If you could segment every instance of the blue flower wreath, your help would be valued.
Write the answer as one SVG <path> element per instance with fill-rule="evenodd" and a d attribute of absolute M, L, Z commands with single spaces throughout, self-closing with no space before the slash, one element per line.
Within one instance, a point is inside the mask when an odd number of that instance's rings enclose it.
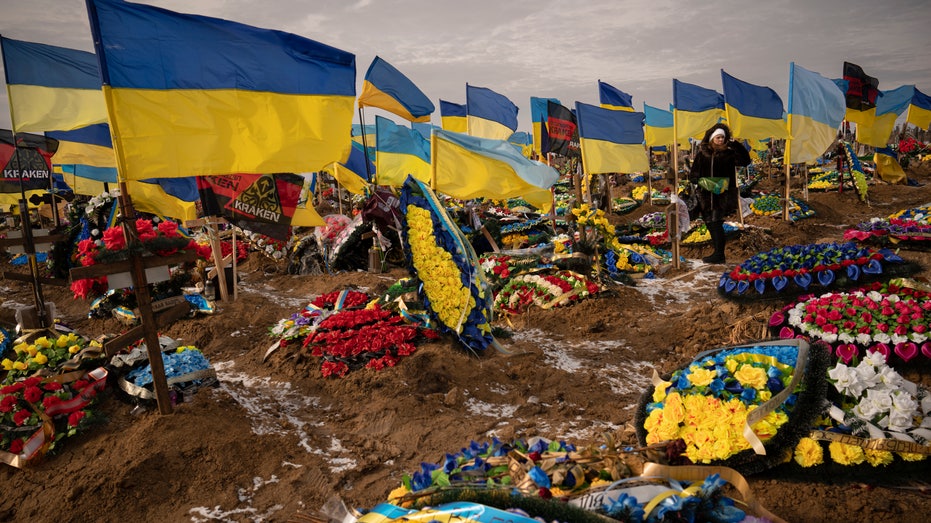
<path fill-rule="evenodd" d="M 860 283 L 869 278 L 877 278 L 888 272 L 891 267 L 897 265 L 906 270 L 911 269 L 902 258 L 890 250 L 861 247 L 852 242 L 785 246 L 776 248 L 749 258 L 721 276 L 718 286 L 719 293 L 727 297 L 739 297 L 752 288 L 761 296 L 771 289 L 779 293 L 790 291 L 797 293 L 814 291 L 810 287 L 819 286 L 825 290 Z"/>

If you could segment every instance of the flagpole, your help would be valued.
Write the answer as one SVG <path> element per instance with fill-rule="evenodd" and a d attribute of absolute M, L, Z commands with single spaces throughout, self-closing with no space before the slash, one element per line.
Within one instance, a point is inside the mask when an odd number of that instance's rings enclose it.
<path fill-rule="evenodd" d="M 372 181 L 372 174 L 370 171 L 370 160 L 368 155 L 368 151 L 365 128 L 364 114 L 361 105 L 359 105 L 358 109 L 360 120 L 360 131 L 362 138 L 363 150 L 366 161 L 365 164 L 367 178 L 369 179 L 369 183 L 373 185 L 377 185 L 373 179 Z"/>
<path fill-rule="evenodd" d="M 134 288 L 143 329 L 148 359 L 153 379 L 153 386 L 159 411 L 163 415 L 171 414 L 173 410 L 171 402 L 160 344 L 147 279 L 140 254 L 130 255 Z M 127 247 L 132 253 L 139 245 L 139 240 L 135 230 L 136 218 L 124 173 L 126 162 L 119 137 L 119 127 L 114 108 L 111 89 L 105 85 L 103 89 L 110 126 L 111 140 L 114 149 L 117 168 L 117 180 L 120 189 L 119 204 L 122 215 L 122 227 Z M 218 277 L 225 291 L 225 281 L 223 268 L 218 265 L 220 272 Z"/>
<path fill-rule="evenodd" d="M 789 189 L 791 184 L 790 177 L 792 171 L 791 144 L 791 140 L 786 140 L 786 152 L 782 156 L 782 163 L 785 164 L 786 184 L 785 200 L 782 205 L 782 219 L 789 222 Z M 787 117 L 789 121 L 789 129 L 792 129 L 792 114 L 790 113 Z M 773 138 L 771 135 L 768 141 L 773 142 Z"/>
<path fill-rule="evenodd" d="M 676 115 L 675 108 L 673 108 L 673 153 L 674 191 L 678 198 L 679 177 L 678 176 L 678 148 Z M 676 233 L 674 238 L 671 238 L 672 242 L 672 253 L 674 261 L 673 265 L 675 269 L 680 269 L 680 244 L 678 226 L 678 211 L 677 209 L 676 224 Z"/>

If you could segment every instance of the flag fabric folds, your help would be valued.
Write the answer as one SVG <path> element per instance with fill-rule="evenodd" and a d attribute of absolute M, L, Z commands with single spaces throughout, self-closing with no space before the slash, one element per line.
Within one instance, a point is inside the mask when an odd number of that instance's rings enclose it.
<path fill-rule="evenodd" d="M 847 82 L 847 88 L 845 92 L 846 109 L 846 120 L 859 124 L 870 125 L 879 94 L 877 78 L 867 75 L 859 65 L 844 61 L 843 67 L 843 80 Z"/>
<path fill-rule="evenodd" d="M 381 58 L 376 56 L 366 72 L 361 93 L 358 99 L 359 107 L 371 106 L 385 110 L 412 122 L 430 122 L 430 115 L 435 111 L 435 106 L 423 92 L 409 79 L 389 63 Z"/>
<path fill-rule="evenodd" d="M 335 162 L 330 168 L 331 173 L 338 182 L 349 191 L 354 194 L 366 194 L 368 187 L 368 182 L 375 172 L 375 166 L 366 158 L 362 146 L 354 143 L 348 160 L 344 163 Z"/>
<path fill-rule="evenodd" d="M 540 162 L 526 158 L 506 141 L 482 138 L 441 130 L 433 132 L 434 159 L 433 166 L 435 173 L 432 185 L 435 190 L 459 199 L 487 198 L 498 200 L 521 197 L 545 213 L 551 208 L 552 197 L 549 189 L 558 179 L 558 173 L 552 168 Z"/>
<path fill-rule="evenodd" d="M 409 174 L 422 181 L 429 182 L 431 175 L 430 171 L 431 153 L 429 140 L 424 138 L 420 133 L 413 129 L 398 125 L 389 119 L 376 116 L 376 141 L 377 145 L 376 162 L 376 184 L 397 187 L 401 187 Z"/>
<path fill-rule="evenodd" d="M 898 154 L 890 148 L 886 147 L 881 147 L 874 150 L 874 160 L 877 175 L 883 180 L 889 183 L 905 183 L 907 180 L 907 176 L 898 160 Z"/>
<path fill-rule="evenodd" d="M 440 99 L 441 126 L 444 130 L 463 133 L 466 133 L 468 129 L 467 122 L 467 113 L 465 104 L 457 104 Z"/>
<path fill-rule="evenodd" d="M 476 137 L 502 140 L 506 140 L 518 127 L 518 107 L 506 97 L 488 88 L 467 85 L 466 105 L 468 134 Z"/>
<path fill-rule="evenodd" d="M 580 151 L 578 125 L 576 116 L 571 110 L 560 104 L 550 101 L 547 110 L 548 115 L 545 129 L 548 145 L 548 149 L 544 151 L 553 153 L 568 157 L 580 157 Z"/>
<path fill-rule="evenodd" d="M 115 138 L 120 174 L 128 180 L 161 177 L 206 176 L 239 173 L 311 172 L 348 157 L 355 95 L 355 55 L 300 36 L 204 16 L 183 14 L 151 6 L 114 0 L 87 0 L 91 29 L 96 48 L 111 128 Z"/>
<path fill-rule="evenodd" d="M 676 140 L 680 143 L 687 142 L 690 138 L 701 139 L 707 129 L 724 118 L 724 96 L 714 90 L 683 82 L 673 78 L 673 114 Z"/>
<path fill-rule="evenodd" d="M 644 144 L 644 133 L 643 129 L 644 113 L 611 110 L 592 105 L 576 102 L 576 115 L 578 119 L 581 153 L 585 174 L 642 172 L 649 170 L 649 159 Z"/>
<path fill-rule="evenodd" d="M 634 111 L 632 104 L 632 96 L 600 80 L 598 82 L 600 104 L 602 108 L 627 111 L 632 112 Z"/>
<path fill-rule="evenodd" d="M 789 135 L 786 143 L 785 156 L 785 163 L 807 163 L 815 161 L 834 144 L 839 126 L 843 120 L 846 110 L 844 94 L 832 80 L 799 66 L 792 62 L 790 67 L 787 124 Z"/>
<path fill-rule="evenodd" d="M 59 143 L 59 147 L 53 159 L 54 164 L 73 164 L 112 169 L 116 169 L 116 159 L 112 144 L 109 124 L 103 123 L 68 131 L 49 131 L 44 134 L 49 137 L 57 139 Z"/>
<path fill-rule="evenodd" d="M 894 129 L 897 118 L 907 110 L 913 98 L 915 87 L 911 85 L 906 85 L 895 89 L 882 92 L 876 103 L 872 120 L 869 124 L 857 124 L 857 142 L 875 147 L 885 147 Z"/>
<path fill-rule="evenodd" d="M 53 163 L 61 168 L 62 178 L 76 194 L 97 195 L 103 191 L 102 183 L 116 183 L 118 179 L 115 153 L 112 146 L 110 130 L 108 124 L 97 124 L 70 131 L 49 131 L 44 134 L 59 141 L 58 150 L 52 158 Z M 181 220 L 196 219 L 197 189 L 193 177 L 178 178 L 157 178 L 127 181 L 127 191 L 132 196 L 134 207 L 140 211 Z"/>
<path fill-rule="evenodd" d="M 650 147 L 672 145 L 674 142 L 674 119 L 672 111 L 668 111 L 654 107 L 644 103 L 644 114 L 645 118 L 644 133 L 645 144 Z"/>
<path fill-rule="evenodd" d="M 239 174 L 196 178 L 205 216 L 222 216 L 239 227 L 261 233 L 273 238 L 285 241 L 289 239 L 292 220 L 299 203 L 304 181 L 302 176 L 289 173 L 277 174 Z M 324 220 L 320 219 L 321 226 Z"/>
<path fill-rule="evenodd" d="M 553 102 L 559 104 L 559 100 L 555 98 L 550 98 L 530 97 L 531 107 L 531 118 L 532 128 L 533 150 L 539 157 L 545 154 L 549 149 L 545 141 L 544 132 L 548 115 L 548 103 Z"/>
<path fill-rule="evenodd" d="M 754 85 L 731 76 L 722 69 L 721 72 L 725 103 L 726 117 L 733 136 L 744 139 L 760 139 L 768 137 L 779 138 L 787 138 L 787 131 L 782 100 L 774 90 L 768 87 Z"/>
<path fill-rule="evenodd" d="M 914 125 L 923 130 L 927 130 L 931 129 L 931 96 L 927 95 L 915 88 L 912 99 L 909 104 L 906 121 Z"/>
<path fill-rule="evenodd" d="M 6 81 L 8 89 L 11 118 L 15 132 L 38 132 L 56 130 L 71 130 L 90 125 L 107 122 L 106 104 L 102 94 L 97 59 L 93 53 L 42 44 L 21 41 L 0 37 Z"/>

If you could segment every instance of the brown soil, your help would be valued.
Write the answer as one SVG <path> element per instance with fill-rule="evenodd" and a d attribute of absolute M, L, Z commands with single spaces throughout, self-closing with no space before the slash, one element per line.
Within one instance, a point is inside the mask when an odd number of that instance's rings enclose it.
<path fill-rule="evenodd" d="M 343 379 L 324 379 L 316 366 L 278 354 L 263 363 L 263 356 L 272 341 L 266 330 L 322 293 L 353 287 L 376 294 L 408 274 L 400 267 L 385 274 L 351 273 L 317 276 L 284 275 L 284 266 L 254 253 L 243 266 L 239 300 L 219 304 L 217 314 L 178 321 L 162 333 L 202 349 L 217 370 L 221 386 L 200 391 L 165 416 L 154 408 L 132 415 L 133 406 L 112 392 L 103 393 L 98 407 L 108 422 L 65 442 L 60 452 L 24 470 L 0 465 L 0 521 L 202 521 L 295 521 L 320 509 L 331 496 L 339 496 L 349 507 L 372 508 L 400 484 L 402 475 L 418 470 L 421 462 L 436 462 L 474 441 L 542 436 L 580 445 L 601 444 L 604 433 L 634 444 L 633 411 L 654 370 L 662 374 L 683 366 L 700 350 L 762 338 L 766 320 L 780 303 L 737 304 L 721 299 L 714 290 L 721 266 L 686 264 L 651 281 L 638 279 L 636 286 L 620 286 L 566 309 L 539 310 L 497 322 L 515 335 L 499 341 L 512 353 L 471 354 L 449 339 L 420 344 L 416 352 L 391 369 L 352 371 Z M 843 474 L 803 476 L 775 468 L 747 479 L 763 506 L 787 521 L 926 521 L 931 502 L 925 482 L 931 467 L 927 465 L 907 481 L 878 469 L 873 477 L 851 480 Z M 931 202 L 931 179 L 925 170 L 915 177 L 922 186 L 871 185 L 869 203 L 860 202 L 853 191 L 809 194 L 816 216 L 790 224 L 776 218 L 752 216 L 747 221 L 763 230 L 729 241 L 727 255 L 731 264 L 779 245 L 839 240 L 847 225 Z M 88 302 L 75 301 L 64 288 L 43 287 L 47 301 L 54 302 L 63 320 L 89 338 L 124 329 L 116 320 L 87 319 Z M 15 305 L 33 303 L 29 287 L 11 280 L 1 281 L 4 319 Z M 923 264 L 918 277 L 931 279 L 931 253 L 902 250 L 903 258 Z M 898 369 L 910 379 L 931 386 L 928 366 Z M 617 220 L 623 222 L 658 209 L 645 206 Z M 691 262 L 707 254 L 707 247 L 684 250 Z M 779 181 L 763 180 L 760 188 L 778 189 Z"/>

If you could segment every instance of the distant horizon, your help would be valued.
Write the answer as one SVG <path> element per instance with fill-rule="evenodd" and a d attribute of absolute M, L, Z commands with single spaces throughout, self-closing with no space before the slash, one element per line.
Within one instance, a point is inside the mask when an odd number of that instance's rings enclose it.
<path fill-rule="evenodd" d="M 880 91 L 910 84 L 931 95 L 931 61 L 922 59 L 930 48 L 931 8 L 918 0 L 896 0 L 883 3 L 835 0 L 812 2 L 785 0 L 758 5 L 732 0 L 712 4 L 686 3 L 670 0 L 588 1 L 567 10 L 562 3 L 518 1 L 502 4 L 479 0 L 464 4 L 448 2 L 361 0 L 350 5 L 294 0 L 268 0 L 257 11 L 249 0 L 211 0 L 193 3 L 180 0 L 150 0 L 143 3 L 185 13 L 221 18 L 250 25 L 297 34 L 355 54 L 358 95 L 367 68 L 378 55 L 411 79 L 437 106 L 430 123 L 440 126 L 439 99 L 465 104 L 465 84 L 486 87 L 504 95 L 518 106 L 518 131 L 531 132 L 530 97 L 555 98 L 571 109 L 576 101 L 598 105 L 599 79 L 632 96 L 634 110 L 643 111 L 643 103 L 666 110 L 671 102 L 673 78 L 722 92 L 720 69 L 746 82 L 774 89 L 787 111 L 790 62 L 830 78 L 842 78 L 843 61 L 855 63 L 879 80 Z M 84 0 L 31 0 L 27 4 L 5 0 L 0 32 L 4 37 L 94 52 Z M 0 110 L 0 128 L 11 129 L 6 89 L 0 96 L 7 110 Z M 378 114 L 402 122 L 398 117 L 376 108 L 365 108 L 366 124 Z"/>

